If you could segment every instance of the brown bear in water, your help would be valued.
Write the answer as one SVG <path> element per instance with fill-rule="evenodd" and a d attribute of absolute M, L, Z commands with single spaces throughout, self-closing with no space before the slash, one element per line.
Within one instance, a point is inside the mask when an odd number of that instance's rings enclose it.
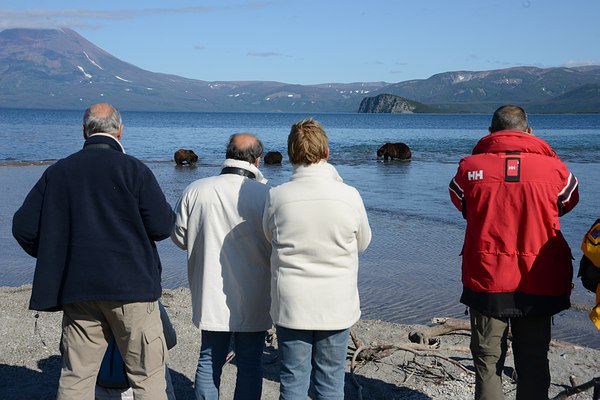
<path fill-rule="evenodd" d="M 406 144 L 402 143 L 386 143 L 377 150 L 377 159 L 379 159 L 383 156 L 384 160 L 386 161 L 389 159 L 393 160 L 396 159 L 404 161 L 410 160 L 412 156 L 411 152 L 409 148 Z"/>
<path fill-rule="evenodd" d="M 198 157 L 194 152 L 193 150 L 183 149 L 178 149 L 174 154 L 174 161 L 175 161 L 177 165 L 184 165 L 182 164 L 186 163 L 189 165 L 193 165 L 198 161 Z"/>
<path fill-rule="evenodd" d="M 265 154 L 264 159 L 264 163 L 267 164 L 281 164 L 283 158 L 281 153 L 277 151 L 270 151 Z"/>

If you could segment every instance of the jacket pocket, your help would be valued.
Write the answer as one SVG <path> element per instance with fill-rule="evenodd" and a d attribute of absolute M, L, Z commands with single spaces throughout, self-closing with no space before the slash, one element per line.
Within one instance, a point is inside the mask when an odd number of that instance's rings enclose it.
<path fill-rule="evenodd" d="M 158 323 L 149 327 L 143 332 L 142 351 L 142 358 L 141 360 L 142 366 L 149 376 L 152 371 L 162 367 L 166 361 L 166 345 L 164 340 L 162 324 L 159 319 Z"/>

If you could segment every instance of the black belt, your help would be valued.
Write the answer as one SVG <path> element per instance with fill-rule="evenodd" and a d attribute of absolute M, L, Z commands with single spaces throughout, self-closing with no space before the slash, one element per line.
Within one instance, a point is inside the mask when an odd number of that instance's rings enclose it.
<path fill-rule="evenodd" d="M 224 167 L 221 172 L 221 176 L 223 174 L 235 174 L 247 177 L 251 179 L 256 179 L 256 175 L 253 173 L 249 171 L 242 168 L 234 167 Z"/>
<path fill-rule="evenodd" d="M 84 145 L 84 149 L 113 149 L 113 147 L 107 144 L 103 143 L 97 143 L 93 144 L 88 144 Z"/>

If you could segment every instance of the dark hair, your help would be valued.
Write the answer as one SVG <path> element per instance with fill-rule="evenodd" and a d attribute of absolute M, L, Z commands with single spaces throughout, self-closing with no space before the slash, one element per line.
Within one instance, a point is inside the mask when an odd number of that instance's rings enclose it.
<path fill-rule="evenodd" d="M 527 115 L 523 108 L 513 105 L 504 105 L 496 110 L 493 115 L 490 128 L 490 132 L 492 133 L 504 130 L 526 131 L 528 127 L 528 122 Z"/>
<path fill-rule="evenodd" d="M 231 134 L 226 152 L 226 158 L 231 159 L 245 161 L 253 163 L 261 156 L 264 150 L 264 147 L 261 141 L 254 135 L 246 133 Z M 242 135 L 247 136 L 254 140 L 235 140 Z"/>

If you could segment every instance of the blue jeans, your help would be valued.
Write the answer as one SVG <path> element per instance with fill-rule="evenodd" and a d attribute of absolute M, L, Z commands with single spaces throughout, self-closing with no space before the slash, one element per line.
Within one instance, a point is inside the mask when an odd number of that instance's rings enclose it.
<path fill-rule="evenodd" d="M 266 331 L 248 333 L 244 332 L 216 332 L 202 330 L 200 354 L 195 379 L 195 395 L 197 400 L 218 400 L 222 369 L 229 351 L 232 337 L 236 354 L 235 358 L 237 367 L 236 387 L 234 396 L 235 400 L 260 400 L 262 391 L 262 366 L 261 361 Z"/>
<path fill-rule="evenodd" d="M 312 377 L 316 399 L 344 399 L 344 381 L 347 350 L 350 329 L 330 331 L 297 330 L 277 326 L 277 333 L 281 366 L 280 377 L 280 400 L 306 400 Z"/>

